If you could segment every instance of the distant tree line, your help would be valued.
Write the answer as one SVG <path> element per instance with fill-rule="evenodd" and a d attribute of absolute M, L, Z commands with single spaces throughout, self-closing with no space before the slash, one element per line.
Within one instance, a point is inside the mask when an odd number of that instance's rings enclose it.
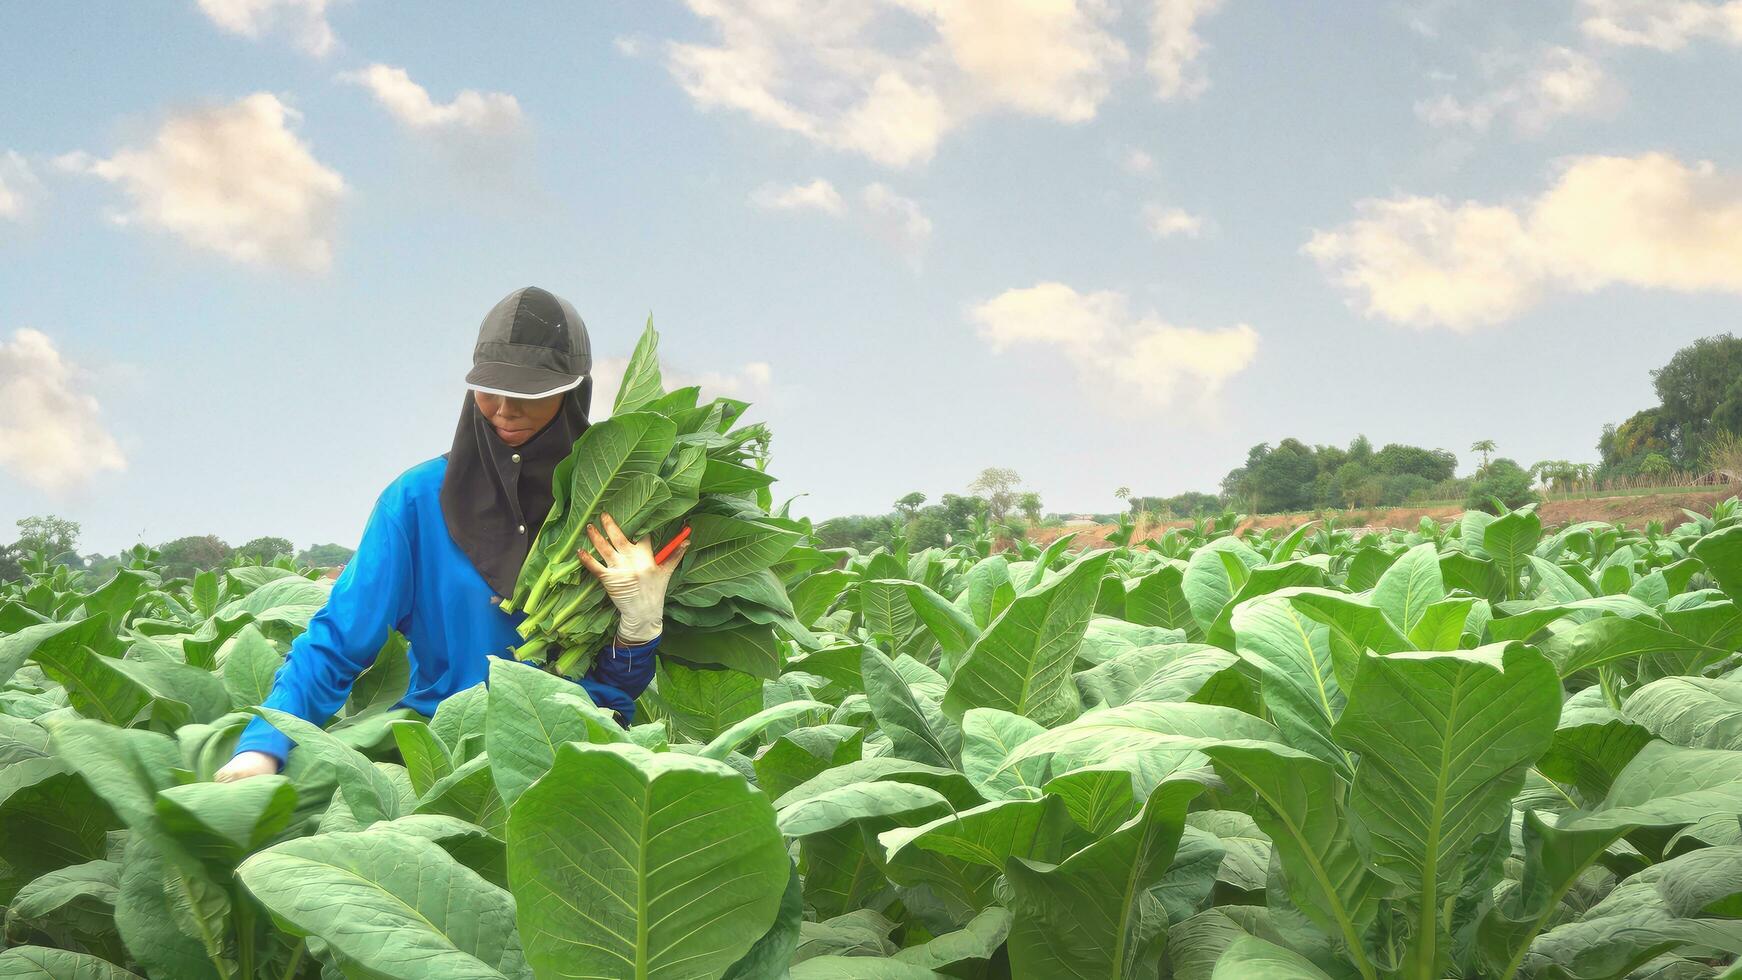
<path fill-rule="evenodd" d="M 344 565 L 355 551 L 334 543 L 314 545 L 298 553 L 290 539 L 263 535 L 234 548 L 217 535 L 198 535 L 169 540 L 154 547 L 169 577 L 190 577 L 201 571 L 241 564 L 268 564 L 284 557 L 292 557 L 298 565 L 323 568 Z M 80 553 L 77 546 L 81 528 L 80 523 L 52 515 L 27 517 L 16 522 L 18 538 L 0 548 L 0 582 L 19 578 L 24 558 L 41 552 L 49 563 L 84 569 L 97 582 L 107 581 L 122 564 L 122 556 L 96 552 Z"/>
<path fill-rule="evenodd" d="M 1736 437 L 1742 436 L 1742 340 L 1728 333 L 1699 340 L 1677 352 L 1665 366 L 1650 373 L 1659 405 L 1639 411 L 1619 424 L 1605 425 L 1598 445 L 1601 460 L 1597 478 L 1659 477 L 1727 470 L 1732 478 L 1742 478 Z"/>

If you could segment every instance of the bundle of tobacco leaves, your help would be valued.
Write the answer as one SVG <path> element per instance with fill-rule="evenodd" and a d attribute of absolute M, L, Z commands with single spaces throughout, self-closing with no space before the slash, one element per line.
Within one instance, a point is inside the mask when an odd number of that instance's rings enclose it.
<path fill-rule="evenodd" d="M 665 653 L 696 663 L 746 667 L 745 661 L 777 656 L 775 628 L 808 644 L 812 637 L 796 620 L 783 582 L 773 569 L 805 534 L 804 524 L 769 514 L 771 476 L 765 471 L 770 433 L 763 424 L 736 425 L 748 404 L 725 397 L 701 404 L 696 386 L 665 392 L 657 359 L 658 336 L 649 321 L 625 372 L 609 418 L 589 426 L 554 473 L 554 504 L 520 572 L 513 595 L 499 607 L 505 612 L 525 611 L 517 658 L 546 662 L 565 677 L 585 674 L 598 650 L 615 635 L 618 614 L 600 584 L 578 559 L 577 549 L 595 551 L 584 529 L 607 512 L 632 540 L 651 533 L 657 549 L 687 525 L 691 528 L 690 546 L 667 591 Z"/>

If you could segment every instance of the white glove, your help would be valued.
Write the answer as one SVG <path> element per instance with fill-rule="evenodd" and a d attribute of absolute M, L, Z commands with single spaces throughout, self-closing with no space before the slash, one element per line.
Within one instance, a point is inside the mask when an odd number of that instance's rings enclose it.
<path fill-rule="evenodd" d="M 214 782 L 226 783 L 261 775 L 274 774 L 280 771 L 278 759 L 266 753 L 255 751 L 246 751 L 238 754 L 228 763 L 214 774 Z"/>
<path fill-rule="evenodd" d="M 691 543 L 685 540 L 664 564 L 655 564 L 651 536 L 637 543 L 629 541 L 609 514 L 600 514 L 605 535 L 589 524 L 587 532 L 600 557 L 595 558 L 582 549 L 578 558 L 600 581 L 619 612 L 617 643 L 626 646 L 637 646 L 649 642 L 662 634 L 665 595 L 671 576 Z"/>

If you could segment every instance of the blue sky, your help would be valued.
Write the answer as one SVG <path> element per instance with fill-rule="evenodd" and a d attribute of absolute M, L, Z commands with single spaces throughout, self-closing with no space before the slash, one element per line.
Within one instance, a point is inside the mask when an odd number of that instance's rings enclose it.
<path fill-rule="evenodd" d="M 1112 510 L 1117 485 L 1155 494 L 1210 488 L 1259 441 L 1407 441 L 1459 451 L 1486 437 L 1517 459 L 1593 459 L 1600 426 L 1653 403 L 1648 372 L 1693 339 L 1735 328 L 1742 297 L 1742 129 L 1732 124 L 1742 80 L 1742 0 L 1554 0 L 1514 6 L 1464 0 L 1328 3 L 1239 0 L 690 0 L 686 3 L 417 4 L 356 0 L 178 0 L 102 7 L 12 3 L 0 17 L 0 525 L 50 511 L 82 521 L 87 550 L 199 533 L 353 543 L 376 495 L 397 473 L 448 448 L 478 320 L 508 290 L 537 283 L 575 302 L 609 375 L 651 311 L 663 334 L 667 372 L 754 401 L 775 432 L 774 470 L 811 516 L 882 510 L 907 491 L 960 492 L 984 466 L 1012 466 L 1053 510 Z"/>

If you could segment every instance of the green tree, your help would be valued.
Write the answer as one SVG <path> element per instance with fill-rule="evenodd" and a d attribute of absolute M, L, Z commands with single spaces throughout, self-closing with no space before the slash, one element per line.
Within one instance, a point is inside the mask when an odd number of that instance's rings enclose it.
<path fill-rule="evenodd" d="M 22 518 L 16 522 L 19 536 L 13 547 L 24 553 L 41 551 L 52 561 L 58 559 L 60 564 L 79 563 L 79 556 L 64 554 L 75 550 L 81 530 L 79 522 L 48 515 Z"/>
<path fill-rule="evenodd" d="M 82 566 L 82 559 L 75 551 L 81 530 L 79 522 L 48 515 L 28 517 L 15 521 L 20 535 L 13 544 L 0 546 L 0 581 L 11 581 L 20 578 L 23 573 L 22 564 L 27 557 L 39 553 L 52 564 Z"/>
<path fill-rule="evenodd" d="M 1490 456 L 1497 448 L 1495 441 L 1491 439 L 1484 439 L 1474 442 L 1471 446 L 1471 451 L 1481 455 L 1481 463 L 1477 471 L 1478 476 L 1483 475 L 1487 469 Z"/>
<path fill-rule="evenodd" d="M 989 518 L 996 523 L 1003 522 L 1016 502 L 1016 492 L 1022 481 L 1020 475 L 1012 469 L 1003 467 L 987 467 L 967 488 L 986 502 Z"/>
<path fill-rule="evenodd" d="M 1437 449 L 1430 450 L 1419 447 L 1393 443 L 1387 445 L 1372 457 L 1372 467 L 1376 472 L 1389 476 L 1412 474 L 1422 477 L 1432 483 L 1451 478 L 1456 468 L 1457 458 L 1451 452 Z"/>
<path fill-rule="evenodd" d="M 905 495 L 894 502 L 895 509 L 901 516 L 904 522 L 911 522 L 915 517 L 919 509 L 927 499 L 925 493 L 915 491 Z"/>
<path fill-rule="evenodd" d="M 1530 474 L 1514 460 L 1502 457 L 1491 460 L 1485 477 L 1471 482 L 1466 502 L 1467 508 L 1490 511 L 1494 510 L 1490 498 L 1498 498 L 1509 509 L 1520 507 L 1537 499 L 1537 495 L 1532 488 Z"/>
<path fill-rule="evenodd" d="M 218 568 L 227 562 L 232 552 L 230 546 L 215 534 L 180 538 L 158 545 L 167 577 L 190 577 L 198 572 Z"/>
<path fill-rule="evenodd" d="M 1037 492 L 1029 491 L 1020 495 L 1017 505 L 1030 525 L 1038 524 L 1041 520 L 1042 498 Z"/>
<path fill-rule="evenodd" d="M 1704 455 L 1704 442 L 1717 427 L 1737 427 L 1738 420 L 1728 416 L 1742 415 L 1742 339 L 1727 333 L 1701 339 L 1677 351 L 1665 366 L 1651 372 L 1671 444 L 1670 457 L 1686 470 L 1699 465 Z"/>
<path fill-rule="evenodd" d="M 1666 477 L 1674 472 L 1674 465 L 1662 453 L 1653 452 L 1646 455 L 1637 468 L 1640 475 L 1656 478 Z"/>
<path fill-rule="evenodd" d="M 1349 462 L 1368 463 L 1374 454 L 1371 443 L 1365 435 L 1358 435 L 1351 443 L 1347 455 Z"/>
<path fill-rule="evenodd" d="M 293 555 L 295 551 L 293 544 L 289 540 L 279 537 L 264 536 L 251 540 L 233 550 L 236 557 L 258 564 L 268 564 L 279 557 Z"/>
<path fill-rule="evenodd" d="M 354 554 L 354 550 L 334 543 L 314 545 L 295 556 L 297 563 L 308 567 L 327 568 L 345 565 Z"/>

